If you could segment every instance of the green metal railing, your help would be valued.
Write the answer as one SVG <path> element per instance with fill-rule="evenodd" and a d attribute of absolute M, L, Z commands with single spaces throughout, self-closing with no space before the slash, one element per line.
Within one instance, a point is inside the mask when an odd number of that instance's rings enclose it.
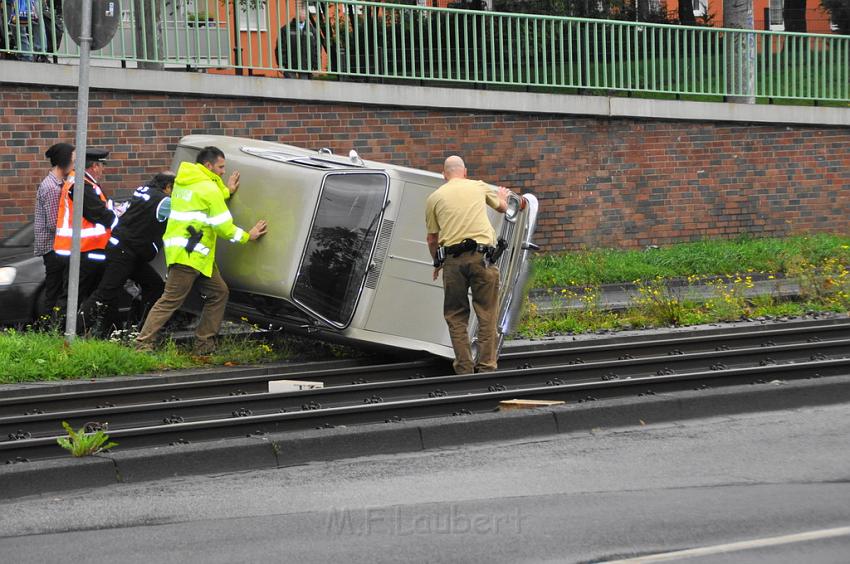
<path fill-rule="evenodd" d="M 132 66 L 137 63 L 233 70 L 239 73 L 283 72 L 285 76 L 324 75 L 386 81 L 411 81 L 509 89 L 528 88 L 569 92 L 624 92 L 650 96 L 669 95 L 714 99 L 734 97 L 850 102 L 850 36 L 753 31 L 449 9 L 349 0 L 231 0 L 194 0 L 194 7 L 205 4 L 207 19 L 201 21 L 185 8 L 191 0 L 146 0 L 140 4 L 146 9 L 136 13 L 132 2 L 124 0 L 122 26 L 109 46 L 93 54 L 94 59 Z M 77 48 L 44 18 L 22 24 L 11 21 L 4 1 L 4 52 L 18 56 L 38 56 L 59 62 L 72 62 Z M 22 35 L 41 34 L 40 48 L 18 49 Z M 51 0 L 44 0 L 45 13 L 55 11 Z M 144 28 L 147 23 L 148 34 L 135 31 Z"/>

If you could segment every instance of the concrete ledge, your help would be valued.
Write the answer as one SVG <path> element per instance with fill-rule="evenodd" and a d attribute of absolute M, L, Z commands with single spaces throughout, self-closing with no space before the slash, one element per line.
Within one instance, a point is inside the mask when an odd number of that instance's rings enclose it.
<path fill-rule="evenodd" d="M 604 117 L 811 125 L 850 126 L 850 110 L 843 108 L 800 106 L 775 106 L 595 96 L 584 96 L 421 86 L 396 85 L 224 75 L 178 71 L 159 71 L 97 67 L 91 67 L 90 84 L 93 89 L 150 93 L 150 84 L 156 84 L 161 94 L 247 98 L 372 105 L 392 107 L 438 108 L 482 112 L 505 112 Z M 0 83 L 75 88 L 78 81 L 78 66 L 0 61 Z"/>
<path fill-rule="evenodd" d="M 496 412 L 464 416 L 273 434 L 255 438 L 232 439 L 167 447 L 131 450 L 88 459 L 67 459 L 0 466 L 0 499 L 109 485 L 118 482 L 138 482 L 178 476 L 203 475 L 291 466 L 312 462 L 420 451 L 467 444 L 550 436 L 562 433 L 618 428 L 715 416 L 800 408 L 850 402 L 850 376 L 833 376 L 808 380 L 750 385 L 605 400 L 518 412 Z"/>
<path fill-rule="evenodd" d="M 119 481 L 132 483 L 181 476 L 253 470 L 269 469 L 277 467 L 277 460 L 270 442 L 263 438 L 242 438 L 190 444 L 129 450 L 124 452 L 117 450 L 107 456 L 114 462 Z"/>
<path fill-rule="evenodd" d="M 30 463 L 8 464 L 0 467 L 0 499 L 4 499 L 49 493 L 64 492 L 75 489 L 101 487 L 117 483 L 115 464 L 111 460 L 98 456 L 82 458 L 68 458 Z"/>
<path fill-rule="evenodd" d="M 279 467 L 290 466 L 317 461 L 324 461 L 373 455 L 401 453 L 422 450 L 422 440 L 417 426 L 403 423 L 392 423 L 325 429 L 320 429 L 291 433 L 278 433 L 270 435 L 269 439 L 277 453 Z"/>
<path fill-rule="evenodd" d="M 597 428 L 614 428 L 753 412 L 772 411 L 850 402 L 850 377 L 838 376 L 827 378 L 786 382 L 778 380 L 772 383 L 728 387 L 715 389 L 687 391 L 630 398 L 621 398 L 569 405 L 553 409 L 561 433 L 579 431 Z"/>
<path fill-rule="evenodd" d="M 551 410 L 544 409 L 535 409 L 519 412 L 500 412 L 491 414 L 442 418 L 420 423 L 423 447 L 427 449 L 455 446 L 472 443 L 506 440 L 514 440 L 532 436 L 553 435 L 558 432 L 558 424 Z"/>

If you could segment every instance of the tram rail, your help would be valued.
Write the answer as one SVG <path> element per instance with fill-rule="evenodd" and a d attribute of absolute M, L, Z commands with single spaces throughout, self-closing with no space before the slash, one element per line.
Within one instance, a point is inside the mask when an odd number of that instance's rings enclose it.
<path fill-rule="evenodd" d="M 850 323 L 831 323 L 786 326 L 671 338 L 551 347 L 540 350 L 520 350 L 503 354 L 501 362 L 507 368 L 491 374 L 439 376 L 440 364 L 427 361 L 321 371 L 283 374 L 284 379 L 322 380 L 321 374 L 337 379 L 319 389 L 279 393 L 255 392 L 230 395 L 229 387 L 250 384 L 259 390 L 278 377 L 267 375 L 189 383 L 182 389 L 218 395 L 188 398 L 159 396 L 181 389 L 174 383 L 146 394 L 135 387 L 95 391 L 101 395 L 86 399 L 83 391 L 49 404 L 46 397 L 9 398 L 38 411 L 0 417 L 0 460 L 51 458 L 64 455 L 56 443 L 62 420 L 78 427 L 105 428 L 122 449 L 287 431 L 469 413 L 494 410 L 504 399 L 547 399 L 574 402 L 713 387 L 817 377 L 850 375 Z M 102 408 L 68 408 L 84 399 L 104 401 L 104 397 L 124 398 L 125 404 Z M 59 410 L 33 408 L 41 400 Z"/>

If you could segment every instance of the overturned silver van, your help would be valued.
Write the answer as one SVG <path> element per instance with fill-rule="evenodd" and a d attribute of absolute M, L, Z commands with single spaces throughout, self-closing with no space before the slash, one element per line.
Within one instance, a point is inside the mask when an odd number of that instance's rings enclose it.
<path fill-rule="evenodd" d="M 313 151 L 277 143 L 225 136 L 189 135 L 180 140 L 174 156 L 174 169 L 183 161 L 194 161 L 200 149 L 213 144 L 226 154 L 228 174 L 238 169 L 241 176 L 241 187 L 228 203 L 237 225 L 248 227 L 260 219 L 268 220 L 268 234 L 254 245 L 218 245 L 217 263 L 231 290 L 229 312 L 258 322 L 279 324 L 289 329 L 352 345 L 421 351 L 452 359 L 453 353 L 442 311 L 442 280 L 432 281 L 433 266 L 427 246 L 424 221 L 426 197 L 444 182 L 440 174 L 361 159 L 353 150 L 346 156 L 335 155 L 328 149 Z M 520 313 L 537 215 L 538 203 L 533 194 L 511 195 L 506 215 L 492 211 L 491 220 L 499 237 L 509 243 L 498 263 L 501 277 L 499 331 L 502 338 L 510 332 Z M 474 337 L 478 326 L 473 318 L 469 331 Z"/>

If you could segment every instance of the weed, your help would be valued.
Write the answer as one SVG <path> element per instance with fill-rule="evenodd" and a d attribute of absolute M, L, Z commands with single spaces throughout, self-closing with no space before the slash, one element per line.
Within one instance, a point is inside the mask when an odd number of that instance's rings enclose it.
<path fill-rule="evenodd" d="M 634 283 L 638 293 L 632 300 L 636 307 L 644 317 L 663 325 L 682 325 L 685 307 L 681 296 L 681 292 L 672 287 L 668 280 L 658 276 L 648 281 L 636 280 Z"/>
<path fill-rule="evenodd" d="M 70 452 L 73 457 L 80 457 L 93 455 L 119 445 L 114 442 L 109 442 L 109 437 L 103 430 L 99 429 L 91 433 L 87 433 L 84 427 L 76 431 L 66 422 L 63 420 L 62 425 L 68 434 L 67 437 L 57 438 L 57 443 Z"/>

